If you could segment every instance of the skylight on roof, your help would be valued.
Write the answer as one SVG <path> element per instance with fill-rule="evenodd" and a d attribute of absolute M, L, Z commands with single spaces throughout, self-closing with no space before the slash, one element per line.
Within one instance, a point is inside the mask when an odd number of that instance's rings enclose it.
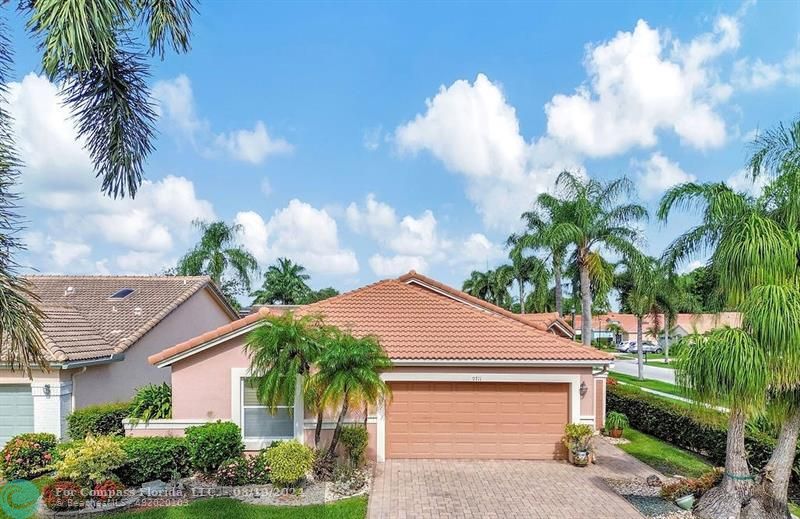
<path fill-rule="evenodd" d="M 123 299 L 127 297 L 134 292 L 134 289 L 126 288 L 124 288 L 119 290 L 110 296 L 110 299 Z"/>

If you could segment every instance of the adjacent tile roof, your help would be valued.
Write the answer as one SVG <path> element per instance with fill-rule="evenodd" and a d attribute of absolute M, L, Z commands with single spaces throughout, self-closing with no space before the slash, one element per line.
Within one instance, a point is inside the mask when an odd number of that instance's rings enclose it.
<path fill-rule="evenodd" d="M 32 291 L 37 295 L 44 313 L 43 330 L 48 360 L 60 362 L 103 358 L 123 352 L 191 296 L 203 288 L 208 286 L 217 295 L 233 318 L 237 314 L 229 307 L 208 277 L 137 276 L 25 276 L 31 284 Z M 111 299 L 112 294 L 124 288 L 132 289 L 133 293 L 122 299 Z"/>
<path fill-rule="evenodd" d="M 509 312 L 510 316 L 467 304 L 414 283 L 404 276 L 396 280 L 386 280 L 300 308 L 295 313 L 320 315 L 326 323 L 346 329 L 359 336 L 376 335 L 389 356 L 395 360 L 477 360 L 594 361 L 602 363 L 611 361 L 613 357 L 595 349 L 582 346 L 570 340 L 539 330 Z M 261 309 L 255 313 L 229 324 L 151 356 L 148 360 L 154 365 L 254 324 L 272 312 L 268 309 Z M 437 282 L 437 288 L 445 286 Z"/>
<path fill-rule="evenodd" d="M 720 313 L 704 313 L 700 314 L 682 313 L 677 315 L 675 326 L 679 326 L 689 333 L 704 333 L 715 328 L 727 325 L 737 328 L 741 323 L 741 315 L 737 312 L 722 312 Z M 616 322 L 629 334 L 637 333 L 637 318 L 634 314 L 612 313 L 593 315 L 592 322 L 592 329 L 606 331 L 609 323 Z M 653 326 L 653 319 L 647 315 L 643 320 L 643 329 L 647 334 L 647 329 Z M 574 326 L 575 330 L 580 330 L 582 320 L 580 315 L 576 315 Z M 659 327 L 663 327 L 663 317 L 659 316 Z"/>
<path fill-rule="evenodd" d="M 573 334 L 573 328 L 556 312 L 548 312 L 546 313 L 536 313 L 520 314 L 519 317 L 530 324 L 544 331 L 549 331 L 556 324 L 560 325 L 571 334 Z"/>

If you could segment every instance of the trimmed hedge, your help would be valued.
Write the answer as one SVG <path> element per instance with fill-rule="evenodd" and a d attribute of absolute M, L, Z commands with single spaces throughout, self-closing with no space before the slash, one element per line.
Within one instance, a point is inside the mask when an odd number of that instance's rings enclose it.
<path fill-rule="evenodd" d="M 708 458 L 710 462 L 716 466 L 724 466 L 727 434 L 725 414 L 715 411 L 705 411 L 699 412 L 684 404 L 671 402 L 663 398 L 652 395 L 635 388 L 608 384 L 607 389 L 607 410 L 621 412 L 627 416 L 632 428 Z M 765 434 L 760 434 L 752 431 L 747 433 L 745 442 L 750 464 L 757 471 L 766 464 L 774 447 L 774 439 Z M 795 458 L 792 480 L 790 486 L 790 493 L 794 499 L 800 498 L 800 448 Z"/>
<path fill-rule="evenodd" d="M 130 411 L 130 403 L 126 402 L 114 403 L 92 405 L 76 410 L 67 417 L 68 433 L 71 439 L 83 439 L 89 434 L 96 436 L 108 435 L 115 436 L 124 436 L 125 432 L 122 420 L 128 416 Z"/>
<path fill-rule="evenodd" d="M 234 422 L 226 422 L 219 421 L 187 428 L 185 439 L 189 455 L 193 468 L 202 473 L 208 475 L 213 474 L 224 462 L 242 455 L 244 450 L 240 428 Z"/>
<path fill-rule="evenodd" d="M 170 481 L 191 475 L 192 470 L 185 438 L 165 437 L 126 437 L 121 440 L 121 446 L 127 457 L 126 463 L 114 471 L 121 482 L 128 486 L 137 486 L 143 483 L 159 479 L 163 481 Z"/>

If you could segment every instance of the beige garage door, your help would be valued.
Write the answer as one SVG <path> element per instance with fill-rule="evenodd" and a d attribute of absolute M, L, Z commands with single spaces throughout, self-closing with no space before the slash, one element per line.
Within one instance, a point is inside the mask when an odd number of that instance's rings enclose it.
<path fill-rule="evenodd" d="M 550 459 L 564 457 L 561 439 L 569 414 L 568 384 L 535 383 L 437 382 L 391 382 L 393 396 L 386 413 L 386 452 L 388 458 L 534 459 Z"/>

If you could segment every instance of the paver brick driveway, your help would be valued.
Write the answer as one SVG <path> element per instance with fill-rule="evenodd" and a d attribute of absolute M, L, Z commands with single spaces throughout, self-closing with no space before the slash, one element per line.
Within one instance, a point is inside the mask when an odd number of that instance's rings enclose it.
<path fill-rule="evenodd" d="M 641 515 L 624 499 L 613 492 L 602 479 L 606 477 L 645 477 L 656 472 L 652 469 L 605 442 L 599 442 L 599 459 L 597 464 L 586 468 L 574 467 L 564 462 L 548 461 L 510 461 L 434 460 L 390 460 L 378 466 L 370 498 L 368 519 L 487 518 L 542 518 L 641 519 Z"/>

